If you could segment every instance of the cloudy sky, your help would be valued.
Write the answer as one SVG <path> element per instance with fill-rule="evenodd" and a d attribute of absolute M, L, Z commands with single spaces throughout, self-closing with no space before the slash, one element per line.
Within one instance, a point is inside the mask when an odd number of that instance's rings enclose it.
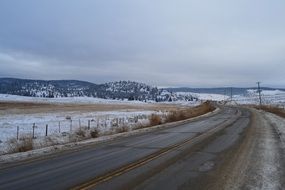
<path fill-rule="evenodd" d="M 11 77 L 41 79 L 74 79 L 85 80 L 97 83 L 119 80 L 133 80 L 160 86 L 214 87 L 221 86 L 254 86 L 257 80 L 268 86 L 285 87 L 285 0 L 279 0 L 115 0 L 2 0 L 0 4 L 0 77 Z"/>

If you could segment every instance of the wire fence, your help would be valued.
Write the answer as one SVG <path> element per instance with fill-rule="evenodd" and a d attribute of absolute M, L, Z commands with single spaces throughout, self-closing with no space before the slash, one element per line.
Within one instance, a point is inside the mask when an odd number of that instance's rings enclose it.
<path fill-rule="evenodd" d="M 149 122 L 150 115 L 140 114 L 142 115 L 119 117 L 115 117 L 101 116 L 94 118 L 85 118 L 73 119 L 68 117 L 64 120 L 47 121 L 41 122 L 27 123 L 20 125 L 10 127 L 2 128 L 2 133 L 1 137 L 2 137 L 1 141 L 6 141 L 12 138 L 20 139 L 22 137 L 26 136 L 30 136 L 34 138 L 42 137 L 52 135 L 61 135 L 65 136 L 73 133 L 80 129 L 90 130 L 93 129 L 97 129 L 103 132 L 108 131 L 117 127 L 127 126 L 132 127 L 136 126 L 140 124 Z M 167 113 L 157 113 L 162 118 L 166 118 Z"/>

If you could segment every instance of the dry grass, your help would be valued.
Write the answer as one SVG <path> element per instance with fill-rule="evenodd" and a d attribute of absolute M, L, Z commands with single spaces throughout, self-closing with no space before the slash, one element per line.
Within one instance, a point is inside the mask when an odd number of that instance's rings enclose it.
<path fill-rule="evenodd" d="M 255 106 L 256 109 L 258 109 L 266 111 L 277 115 L 281 117 L 285 118 L 285 111 L 284 109 L 273 106 Z"/>
<path fill-rule="evenodd" d="M 65 112 L 76 111 L 84 113 L 100 111 L 104 111 L 127 110 L 151 110 L 155 111 L 162 110 L 169 110 L 178 108 L 179 105 L 167 104 L 143 104 L 143 106 L 140 104 L 127 104 L 129 103 L 123 104 L 124 103 L 118 104 L 106 104 L 98 103 L 88 104 L 64 103 L 60 104 L 52 103 L 46 103 L 24 102 L 0 102 L 0 114 L 23 114 L 23 113 L 27 114 L 44 113 Z"/>
<path fill-rule="evenodd" d="M 33 150 L 33 140 L 31 136 L 24 136 L 22 137 L 18 140 L 15 138 L 9 140 L 8 144 L 9 148 L 9 152 L 11 153 L 24 152 L 31 150 Z"/>
<path fill-rule="evenodd" d="M 144 128 L 150 127 L 158 125 L 165 123 L 179 121 L 195 117 L 211 112 L 215 110 L 215 108 L 210 102 L 206 102 L 198 106 L 189 108 L 185 108 L 178 110 L 174 110 L 169 113 L 163 121 L 159 115 L 153 114 L 152 114 L 149 120 L 149 125 L 139 125 L 134 128 L 134 130 Z"/>
<path fill-rule="evenodd" d="M 153 126 L 162 124 L 162 120 L 160 116 L 155 114 L 152 114 L 149 120 L 150 122 L 150 126 Z"/>
<path fill-rule="evenodd" d="M 91 128 L 90 133 L 91 138 L 95 138 L 99 137 L 100 132 L 99 129 L 92 129 Z"/>
<path fill-rule="evenodd" d="M 173 111 L 169 113 L 166 119 L 166 122 L 173 122 L 187 119 L 199 116 L 205 114 L 214 110 L 215 110 L 215 108 L 210 102 L 206 102 L 198 106 L 191 108 L 179 110 Z"/>
<path fill-rule="evenodd" d="M 76 130 L 75 133 L 78 137 L 83 138 L 87 137 L 86 136 L 86 130 L 84 128 L 80 128 Z"/>
<path fill-rule="evenodd" d="M 120 127 L 115 127 L 115 133 L 122 133 L 127 132 L 131 129 L 127 126 L 122 126 Z"/>
<path fill-rule="evenodd" d="M 162 120 L 161 116 L 155 114 L 151 115 L 149 120 L 149 124 L 145 125 L 146 124 L 139 124 L 132 129 L 133 130 L 154 126 L 159 125 L 163 123 L 177 121 L 195 117 L 213 111 L 215 108 L 208 101 L 198 106 L 189 108 L 184 107 L 180 108 L 176 106 L 165 106 L 163 110 L 172 110 L 165 119 Z M 89 138 L 96 138 L 102 135 L 109 135 L 114 133 L 121 133 L 129 131 L 131 127 L 125 126 L 120 127 L 113 128 L 113 131 L 102 133 L 97 129 L 93 129 L 89 130 L 85 127 L 83 127 L 77 130 L 72 134 L 69 134 L 69 142 L 75 142 Z M 34 147 L 33 140 L 31 136 L 22 136 L 19 140 L 15 139 L 11 139 L 9 142 L 9 153 L 23 152 L 31 150 L 38 147 Z M 284 109 L 281 113 L 279 108 L 270 108 L 270 112 L 279 114 L 282 113 L 283 117 L 285 116 Z M 46 145 L 51 145 L 58 144 L 55 140 L 48 138 L 46 140 Z M 77 108 L 78 106 L 85 111 L 93 108 L 94 105 L 85 108 L 86 104 L 81 108 L 80 105 L 76 105 Z M 36 111 L 40 111 L 37 108 L 38 104 L 32 104 Z M 50 110 L 50 105 L 44 105 Z M 1 104 L 0 106 L 0 111 L 8 111 L 4 109 L 1 110 Z M 104 107 L 104 109 L 111 109 L 111 107 Z M 10 109 L 11 103 L 6 106 Z M 24 104 L 23 107 L 24 108 L 29 105 Z M 67 106 L 68 108 L 67 110 L 74 106 Z M 163 107 L 157 107 L 159 110 Z M 65 111 L 67 109 L 61 108 Z M 113 109 L 114 105 L 111 105 Z M 57 109 L 56 107 L 52 109 Z M 154 107 L 152 107 L 155 111 Z"/>

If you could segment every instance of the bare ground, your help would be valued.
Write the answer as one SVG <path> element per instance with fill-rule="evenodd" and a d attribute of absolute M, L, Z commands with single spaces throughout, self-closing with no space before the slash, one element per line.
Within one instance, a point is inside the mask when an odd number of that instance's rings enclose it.
<path fill-rule="evenodd" d="M 0 115 L 9 114 L 21 114 L 26 113 L 24 114 L 43 113 L 61 112 L 76 111 L 85 112 L 108 111 L 115 111 L 122 110 L 126 111 L 141 110 L 151 110 L 156 111 L 161 110 L 168 111 L 180 109 L 185 108 L 185 106 L 170 104 L 152 104 L 148 103 L 144 104 L 99 104 L 101 103 L 95 104 L 74 104 L 70 103 L 70 104 L 66 103 L 62 104 L 41 103 L 25 102 L 0 102 Z"/>

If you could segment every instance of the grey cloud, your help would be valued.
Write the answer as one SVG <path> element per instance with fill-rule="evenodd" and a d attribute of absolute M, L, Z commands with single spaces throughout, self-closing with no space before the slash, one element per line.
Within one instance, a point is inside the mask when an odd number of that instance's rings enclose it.
<path fill-rule="evenodd" d="M 27 77 L 32 78 L 55 79 L 71 78 L 91 81 L 96 83 L 114 80 L 136 80 L 162 86 L 218 86 L 235 85 L 252 86 L 257 80 L 265 81 L 268 85 L 272 85 L 284 87 L 285 80 L 283 76 L 285 56 L 285 27 L 283 23 L 285 2 L 281 0 L 272 1 L 262 0 L 221 0 L 217 1 L 205 0 L 198 1 L 190 0 L 173 1 L 169 0 L 152 1 L 148 0 L 111 0 L 107 1 L 95 0 L 86 0 L 82 1 L 72 0 L 46 0 L 40 1 L 36 0 L 16 1 L 11 1 L 0 2 L 0 76 Z"/>

